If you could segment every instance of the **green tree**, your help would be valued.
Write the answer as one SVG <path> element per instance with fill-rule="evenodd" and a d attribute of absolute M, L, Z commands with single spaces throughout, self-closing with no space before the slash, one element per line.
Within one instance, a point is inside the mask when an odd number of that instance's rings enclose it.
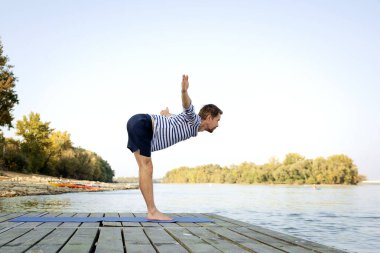
<path fill-rule="evenodd" d="M 46 161 L 45 170 L 44 172 L 50 175 L 59 176 L 58 170 L 57 169 L 57 165 L 59 161 L 62 157 L 62 153 L 66 150 L 71 149 L 73 148 L 72 143 L 70 139 L 70 134 L 65 131 L 65 132 L 58 131 L 54 131 L 49 135 L 50 144 L 47 149 L 47 157 Z"/>
<path fill-rule="evenodd" d="M 56 169 L 57 176 L 67 178 L 74 178 L 75 174 L 76 167 L 78 166 L 76 162 L 74 149 L 69 149 L 62 151 L 62 153 L 60 159 L 56 162 L 55 167 L 55 171 Z"/>
<path fill-rule="evenodd" d="M 98 157 L 98 166 L 100 167 L 101 173 L 99 178 L 94 178 L 94 180 L 102 181 L 107 182 L 112 182 L 113 180 L 114 174 L 115 176 L 114 171 L 111 167 L 109 163 L 105 160 L 100 157 Z"/>
<path fill-rule="evenodd" d="M 2 131 L 0 131 L 0 169 L 4 169 L 4 158 L 5 142 L 5 138 Z"/>
<path fill-rule="evenodd" d="M 54 155 L 61 155 L 62 151 L 66 150 L 67 149 L 72 148 L 72 142 L 70 138 L 70 134 L 69 133 L 65 131 L 66 132 L 57 131 L 53 131 L 49 137 L 51 143 L 50 152 Z"/>
<path fill-rule="evenodd" d="M 282 165 L 278 158 L 276 157 L 271 157 L 268 161 L 268 163 L 264 164 L 261 168 L 261 182 L 265 183 L 266 182 L 270 183 L 275 182 L 275 179 L 273 175 L 274 171 L 276 171 L 278 167 L 279 167 Z"/>
<path fill-rule="evenodd" d="M 42 122 L 38 113 L 30 112 L 29 117 L 23 116 L 23 120 L 17 121 L 16 126 L 16 135 L 24 137 L 21 143 L 21 151 L 25 154 L 29 161 L 30 166 L 29 171 L 34 173 L 46 171 L 47 162 L 49 161 L 50 155 L 49 150 L 52 145 L 51 141 L 49 137 L 53 130 L 50 127 L 50 122 Z"/>
<path fill-rule="evenodd" d="M 3 168 L 7 170 L 22 172 L 24 173 L 27 172 L 29 165 L 28 159 L 25 156 L 21 151 L 20 148 L 20 141 L 17 140 L 12 138 L 5 138 L 4 142 L 3 151 Z"/>
<path fill-rule="evenodd" d="M 13 119 L 12 111 L 15 105 L 19 103 L 17 95 L 15 91 L 15 84 L 17 80 L 14 75 L 12 70 L 13 66 L 8 64 L 9 58 L 3 54 L 3 45 L 0 39 L 0 127 L 6 126 L 9 128 L 13 127 L 12 123 Z"/>
<path fill-rule="evenodd" d="M 290 165 L 295 163 L 299 161 L 302 161 L 306 158 L 297 153 L 290 153 L 288 154 L 287 154 L 283 162 L 283 165 Z"/>
<path fill-rule="evenodd" d="M 357 168 L 352 159 L 345 155 L 341 154 L 342 155 L 334 155 L 327 158 L 327 164 L 330 172 L 328 176 L 330 180 L 330 182 L 328 183 L 339 184 L 357 184 L 359 181 Z"/>
<path fill-rule="evenodd" d="M 226 183 L 234 184 L 237 183 L 238 179 L 238 172 L 237 174 L 238 167 L 237 165 L 233 165 L 229 167 L 227 173 L 226 171 L 225 179 Z"/>
<path fill-rule="evenodd" d="M 313 160 L 312 165 L 313 176 L 315 180 L 315 183 L 319 184 L 323 183 L 327 183 L 328 166 L 327 165 L 326 159 L 323 157 L 318 157 Z"/>

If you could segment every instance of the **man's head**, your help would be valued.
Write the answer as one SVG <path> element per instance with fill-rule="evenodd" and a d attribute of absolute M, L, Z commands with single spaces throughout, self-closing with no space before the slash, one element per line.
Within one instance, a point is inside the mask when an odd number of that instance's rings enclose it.
<path fill-rule="evenodd" d="M 218 127 L 218 123 L 223 113 L 216 105 L 212 104 L 207 104 L 200 109 L 199 115 L 201 118 L 202 122 L 200 127 L 200 131 L 206 130 L 207 131 L 211 133 Z"/>

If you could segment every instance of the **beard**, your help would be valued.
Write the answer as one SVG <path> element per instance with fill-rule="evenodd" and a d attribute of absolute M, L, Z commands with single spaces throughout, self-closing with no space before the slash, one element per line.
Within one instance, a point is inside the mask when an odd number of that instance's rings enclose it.
<path fill-rule="evenodd" d="M 216 128 L 208 129 L 206 130 L 210 133 L 211 133 L 217 128 L 215 127 Z"/>

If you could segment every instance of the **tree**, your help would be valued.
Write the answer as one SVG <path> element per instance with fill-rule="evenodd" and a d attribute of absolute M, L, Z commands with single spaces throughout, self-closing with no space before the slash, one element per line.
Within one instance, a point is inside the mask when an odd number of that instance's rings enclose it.
<path fill-rule="evenodd" d="M 321 184 L 319 183 L 327 183 L 328 166 L 327 165 L 326 159 L 323 157 L 318 157 L 313 160 L 312 167 L 313 174 L 315 179 L 315 183 Z"/>
<path fill-rule="evenodd" d="M 21 143 L 21 150 L 26 156 L 30 162 L 30 166 L 29 171 L 34 173 L 43 171 L 44 166 L 45 168 L 50 157 L 49 153 L 49 149 L 52 145 L 50 138 L 50 134 L 52 133 L 53 129 L 50 128 L 50 122 L 42 122 L 38 113 L 30 112 L 29 117 L 23 116 L 23 120 L 17 121 L 16 126 L 17 130 L 15 134 L 23 137 L 23 141 Z"/>
<path fill-rule="evenodd" d="M 114 174 L 115 176 L 114 171 L 106 160 L 104 160 L 100 157 L 98 157 L 98 165 L 100 168 L 101 173 L 99 177 L 96 178 L 94 175 L 94 180 L 97 180 L 107 182 L 112 182 L 113 180 Z"/>
<path fill-rule="evenodd" d="M 6 143 L 5 142 L 5 138 L 2 131 L 0 131 L 0 155 L 1 153 L 0 158 L 0 169 L 4 169 L 4 151 Z"/>
<path fill-rule="evenodd" d="M 15 87 L 16 79 L 14 75 L 12 70 L 13 66 L 8 63 L 9 58 L 3 54 L 3 46 L 0 39 L 0 127 L 8 126 L 8 129 L 14 126 L 12 124 L 13 118 L 12 111 L 15 105 L 19 103 L 17 95 L 14 89 Z"/>
<path fill-rule="evenodd" d="M 63 152 L 69 149 L 72 149 L 72 143 L 70 139 L 70 134 L 65 131 L 65 132 L 58 131 L 54 131 L 50 134 L 49 138 L 51 145 L 48 147 L 47 152 L 47 156 L 45 168 L 45 172 L 50 175 L 57 175 L 58 173 L 56 167 L 59 161 L 62 157 Z"/>
<path fill-rule="evenodd" d="M 288 154 L 287 154 L 283 162 L 283 165 L 290 165 L 295 163 L 299 161 L 302 161 L 306 158 L 297 153 L 290 153 Z"/>
<path fill-rule="evenodd" d="M 341 154 L 342 155 L 334 155 L 327 158 L 327 164 L 330 172 L 329 177 L 331 181 L 330 183 L 339 184 L 355 184 L 359 183 L 357 166 L 354 164 L 352 159 L 345 155 Z"/>
<path fill-rule="evenodd" d="M 3 151 L 3 166 L 5 170 L 8 170 L 22 172 L 27 172 L 28 170 L 29 165 L 28 160 L 25 156 L 20 150 L 20 141 L 12 138 L 5 138 L 4 142 Z"/>

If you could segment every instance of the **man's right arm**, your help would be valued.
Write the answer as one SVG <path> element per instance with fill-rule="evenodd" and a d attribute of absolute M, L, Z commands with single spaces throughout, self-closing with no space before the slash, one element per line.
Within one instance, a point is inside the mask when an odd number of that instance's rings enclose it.
<path fill-rule="evenodd" d="M 188 77 L 188 75 L 183 75 L 182 78 L 182 91 L 181 89 L 182 104 L 183 108 L 187 109 L 189 108 L 191 104 L 191 100 L 189 96 L 187 91 L 189 86 Z"/>

